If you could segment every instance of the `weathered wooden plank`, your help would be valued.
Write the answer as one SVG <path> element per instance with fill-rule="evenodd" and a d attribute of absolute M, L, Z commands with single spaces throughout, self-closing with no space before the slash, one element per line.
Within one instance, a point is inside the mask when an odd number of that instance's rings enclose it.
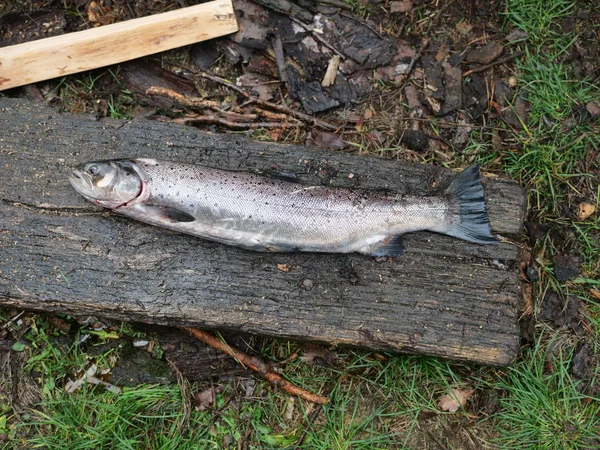
<path fill-rule="evenodd" d="M 96 122 L 86 117 L 59 114 L 52 110 L 20 100 L 0 99 L 0 200 L 0 303 L 32 309 L 96 315 L 157 324 L 194 326 L 422 354 L 497 365 L 510 363 L 518 352 L 516 305 L 519 294 L 518 247 L 505 243 L 493 246 L 480 246 L 427 232 L 406 235 L 407 253 L 394 262 L 378 263 L 366 256 L 315 254 L 259 254 L 152 227 L 96 209 L 73 191 L 67 180 L 70 164 L 100 158 L 143 156 L 192 162 L 223 168 L 246 170 L 280 170 L 297 173 L 302 183 L 353 186 L 416 194 L 427 193 L 432 182 L 439 184 L 448 173 L 431 167 L 402 165 L 398 162 L 305 148 L 254 142 L 236 135 L 210 135 L 191 128 L 145 120 Z M 493 230 L 505 234 L 519 234 L 524 208 L 524 192 L 512 181 L 489 178 L 485 181 Z M 289 272 L 278 270 L 278 264 L 290 264 Z"/>

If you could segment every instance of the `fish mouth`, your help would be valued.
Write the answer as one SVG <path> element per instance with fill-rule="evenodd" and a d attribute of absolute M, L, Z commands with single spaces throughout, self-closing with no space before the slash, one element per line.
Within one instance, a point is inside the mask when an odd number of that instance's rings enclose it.
<path fill-rule="evenodd" d="M 91 180 L 86 176 L 78 169 L 73 169 L 69 177 L 69 180 L 72 186 L 79 192 L 83 194 L 89 194 L 92 190 L 93 186 Z"/>

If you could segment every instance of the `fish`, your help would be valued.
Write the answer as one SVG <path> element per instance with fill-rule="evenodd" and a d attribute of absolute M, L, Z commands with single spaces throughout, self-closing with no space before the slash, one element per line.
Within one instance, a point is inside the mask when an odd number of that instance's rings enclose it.
<path fill-rule="evenodd" d="M 372 190 L 324 186 L 312 186 L 250 172 L 233 171 L 192 164 L 146 158 L 106 160 L 82 163 L 73 168 L 68 180 L 75 190 L 91 202 L 138 221 L 225 244 L 261 252 L 306 252 L 357 253 L 378 257 L 397 257 L 405 251 L 400 238 L 406 233 L 420 231 L 436 232 L 478 244 L 490 244 L 498 242 L 490 227 L 479 166 L 474 165 L 465 169 L 452 180 L 446 189 L 437 195 L 421 196 L 391 195 Z"/>

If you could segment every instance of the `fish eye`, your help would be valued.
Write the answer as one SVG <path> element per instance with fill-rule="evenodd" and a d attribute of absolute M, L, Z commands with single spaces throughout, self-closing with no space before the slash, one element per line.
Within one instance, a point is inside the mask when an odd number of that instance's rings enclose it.
<path fill-rule="evenodd" d="M 99 169 L 97 165 L 91 165 L 87 170 L 88 173 L 93 176 L 97 175 L 99 173 Z"/>

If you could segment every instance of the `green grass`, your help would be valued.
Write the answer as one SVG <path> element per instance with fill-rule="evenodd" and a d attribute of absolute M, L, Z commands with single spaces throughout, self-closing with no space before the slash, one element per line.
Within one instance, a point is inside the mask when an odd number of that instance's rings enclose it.
<path fill-rule="evenodd" d="M 583 395 L 568 371 L 572 355 L 569 350 L 564 350 L 559 346 L 556 355 L 549 354 L 547 349 L 553 342 L 547 345 L 542 344 L 540 339 L 537 346 L 527 352 L 522 361 L 508 369 L 506 377 L 495 383 L 495 388 L 503 390 L 506 394 L 499 402 L 501 410 L 495 417 L 501 436 L 498 442 L 503 448 L 510 449 L 532 448 L 541 449 L 589 449 L 599 444 L 600 416 L 600 398 Z"/>
<path fill-rule="evenodd" d="M 582 163 L 586 158 L 589 148 L 600 148 L 600 138 L 594 128 L 594 124 L 577 123 L 576 111 L 591 101 L 600 99 L 600 90 L 582 81 L 572 81 L 572 76 L 564 64 L 544 59 L 541 55 L 528 54 L 524 61 L 517 65 L 521 73 L 522 87 L 521 91 L 531 104 L 531 111 L 529 123 L 521 136 L 522 149 L 509 152 L 504 156 L 505 172 L 534 188 L 535 196 L 535 205 L 538 210 L 555 214 L 559 213 L 560 203 L 569 191 L 581 195 L 580 186 L 588 186 L 596 181 L 592 174 L 586 172 Z"/>
<path fill-rule="evenodd" d="M 38 433 L 27 442 L 34 448 L 60 448 L 77 449 L 110 448 L 129 449 L 146 448 L 179 449 L 183 439 L 181 432 L 184 418 L 181 395 L 177 386 L 145 386 L 118 395 L 108 392 L 98 393 L 87 385 L 76 396 L 58 390 L 54 399 L 45 402 L 44 409 L 47 412 L 37 411 L 34 416 L 40 416 L 30 424 Z M 206 427 L 200 427 L 196 436 L 197 447 L 187 448 L 200 448 L 205 441 L 207 432 Z"/>
<path fill-rule="evenodd" d="M 599 305 L 589 294 L 590 283 L 560 283 L 554 277 L 551 256 L 565 247 L 577 249 L 583 257 L 582 274 L 590 282 L 600 277 L 600 253 L 598 224 L 594 217 L 581 221 L 565 216 L 565 208 L 576 211 L 577 201 L 585 200 L 599 206 L 599 182 L 593 174 L 600 167 L 600 163 L 591 156 L 600 148 L 598 122 L 582 119 L 582 112 L 589 101 L 600 101 L 600 88 L 586 80 L 576 80 L 570 66 L 561 62 L 561 57 L 577 37 L 560 32 L 560 21 L 575 10 L 576 3 L 564 0 L 543 1 L 525 0 L 510 0 L 507 4 L 508 25 L 520 28 L 529 34 L 525 48 L 525 57 L 516 64 L 520 92 L 531 104 L 530 118 L 523 130 L 516 136 L 519 147 L 499 154 L 505 172 L 520 180 L 529 188 L 530 218 L 570 232 L 567 242 L 556 242 L 548 236 L 534 250 L 544 273 L 536 288 L 538 306 L 546 289 L 554 290 L 561 296 L 574 295 L 583 300 L 587 308 L 586 318 L 593 334 L 587 337 L 597 354 L 599 347 Z M 494 416 L 501 434 L 497 441 L 501 448 L 578 449 L 597 447 L 600 427 L 600 399 L 585 396 L 570 374 L 574 338 L 546 328 L 547 333 L 541 334 L 536 345 L 525 352 L 521 360 L 492 384 L 504 393 L 499 402 L 500 411 Z M 593 369 L 597 375 L 599 366 L 596 359 Z"/>
<path fill-rule="evenodd" d="M 541 45 L 549 41 L 555 46 L 557 40 L 561 41 L 566 38 L 561 33 L 557 32 L 557 26 L 561 19 L 572 13 L 575 8 L 575 3 L 571 0 L 508 0 L 506 3 L 506 16 L 510 24 L 519 28 L 528 33 L 530 41 L 537 45 Z"/>

